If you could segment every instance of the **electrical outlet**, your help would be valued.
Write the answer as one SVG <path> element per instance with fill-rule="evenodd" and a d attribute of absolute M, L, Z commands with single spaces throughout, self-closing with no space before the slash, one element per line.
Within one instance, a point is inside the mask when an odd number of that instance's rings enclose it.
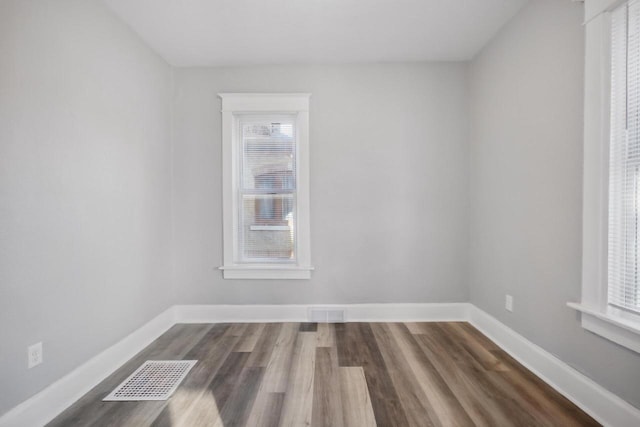
<path fill-rule="evenodd" d="M 43 350 L 42 341 L 32 345 L 28 347 L 27 356 L 28 354 L 28 368 L 30 369 L 42 363 L 43 361 Z"/>
<path fill-rule="evenodd" d="M 512 296 L 507 294 L 505 300 L 505 309 L 510 312 L 513 312 L 513 298 Z"/>

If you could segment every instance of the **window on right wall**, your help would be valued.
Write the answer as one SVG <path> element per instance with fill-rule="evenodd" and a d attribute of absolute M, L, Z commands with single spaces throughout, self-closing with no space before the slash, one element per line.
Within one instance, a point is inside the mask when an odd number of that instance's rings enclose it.
<path fill-rule="evenodd" d="M 583 328 L 640 353 L 640 0 L 585 0 L 585 19 L 586 25 L 584 139 L 582 292 L 580 302 L 567 304 L 581 313 L 581 323 Z"/>
<path fill-rule="evenodd" d="M 611 86 L 609 148 L 608 247 L 607 277 L 608 281 L 607 298 L 609 305 L 635 313 L 640 313 L 640 136 L 640 1 L 633 1 L 614 10 L 611 15 Z"/>

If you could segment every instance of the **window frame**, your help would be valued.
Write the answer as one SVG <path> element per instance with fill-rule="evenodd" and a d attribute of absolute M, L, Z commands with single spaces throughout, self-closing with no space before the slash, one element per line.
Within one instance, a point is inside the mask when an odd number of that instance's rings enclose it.
<path fill-rule="evenodd" d="M 609 340 L 640 353 L 640 316 L 612 306 L 608 302 L 608 232 L 609 180 L 610 99 L 611 95 L 611 11 L 628 1 L 624 0 L 587 0 L 585 4 L 585 72 L 584 129 L 583 207 L 582 290 L 580 302 L 568 302 L 568 306 L 580 312 L 582 327 Z"/>
<path fill-rule="evenodd" d="M 222 103 L 222 160 L 223 204 L 223 264 L 220 268 L 225 279 L 310 279 L 312 270 L 310 248 L 309 145 L 309 102 L 311 94 L 307 93 L 219 93 Z M 239 179 L 238 168 L 241 155 L 237 142 L 239 117 L 246 114 L 269 115 L 294 115 L 296 123 L 296 196 L 294 200 L 296 212 L 296 262 L 237 262 L 239 246 L 238 235 L 239 207 Z"/>

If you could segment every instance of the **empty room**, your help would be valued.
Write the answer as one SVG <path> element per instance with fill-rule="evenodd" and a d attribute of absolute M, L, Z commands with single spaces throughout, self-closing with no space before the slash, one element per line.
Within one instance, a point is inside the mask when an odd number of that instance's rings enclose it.
<path fill-rule="evenodd" d="M 640 426 L 640 0 L 0 0 L 0 427 L 137 426 L 302 426 L 325 427 L 414 426 Z"/>

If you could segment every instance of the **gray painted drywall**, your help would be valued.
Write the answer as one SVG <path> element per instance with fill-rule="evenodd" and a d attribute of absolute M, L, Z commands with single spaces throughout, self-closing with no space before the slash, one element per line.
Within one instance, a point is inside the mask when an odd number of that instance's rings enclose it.
<path fill-rule="evenodd" d="M 176 298 L 183 304 L 201 303 L 275 303 L 455 302 L 468 300 L 466 261 L 468 236 L 467 227 L 467 109 L 466 64 L 443 64 L 288 66 L 177 69 L 175 73 L 174 162 L 174 250 Z M 220 102 L 216 93 L 235 92 L 311 92 L 310 132 L 311 140 L 311 228 L 312 264 L 317 268 L 309 281 L 224 280 L 217 268 L 222 263 L 221 126 Z"/>
<path fill-rule="evenodd" d="M 636 406 L 640 407 L 640 356 L 581 328 L 578 314 L 565 306 L 567 301 L 580 301 L 581 282 L 582 154 L 584 39 L 581 4 L 555 0 L 531 1 L 472 62 L 470 75 L 471 97 L 470 167 L 471 226 L 469 283 L 472 303 Z M 505 293 L 514 296 L 514 313 L 509 313 L 504 308 Z"/>
<path fill-rule="evenodd" d="M 83 0 L 0 1 L 0 361 L 0 415 L 127 335 L 170 305 L 170 121 L 171 69 L 99 2 Z M 44 364 L 27 371 L 26 346 L 41 340 L 44 344 Z"/>

